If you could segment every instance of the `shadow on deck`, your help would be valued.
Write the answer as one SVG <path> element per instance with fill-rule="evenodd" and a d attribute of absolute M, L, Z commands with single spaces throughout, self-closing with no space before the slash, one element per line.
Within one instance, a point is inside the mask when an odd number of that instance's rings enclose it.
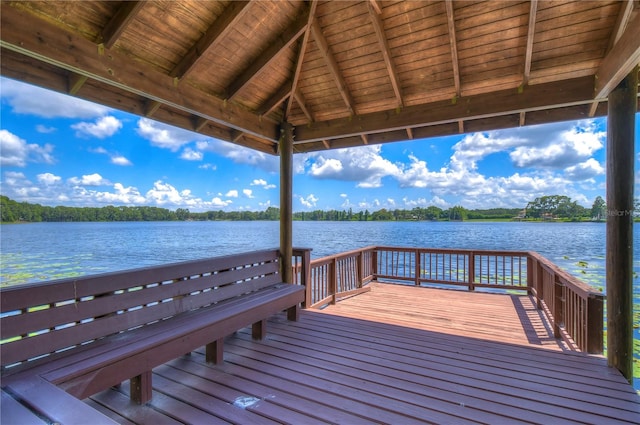
<path fill-rule="evenodd" d="M 323 310 L 304 310 L 299 322 L 289 322 L 283 314 L 269 320 L 268 337 L 261 341 L 252 340 L 250 329 L 243 329 L 225 340 L 224 365 L 205 364 L 203 348 L 153 370 L 153 401 L 140 407 L 129 400 L 127 384 L 94 395 L 85 402 L 122 423 L 236 423 L 245 424 L 278 423 L 306 424 L 319 423 L 391 423 L 395 424 L 426 423 L 540 423 L 544 424 L 583 423 L 603 424 L 640 423 L 640 398 L 620 374 L 607 366 L 604 358 L 571 351 L 552 336 L 549 326 L 536 309 L 530 297 L 453 291 L 373 283 L 372 291 L 342 301 Z"/>

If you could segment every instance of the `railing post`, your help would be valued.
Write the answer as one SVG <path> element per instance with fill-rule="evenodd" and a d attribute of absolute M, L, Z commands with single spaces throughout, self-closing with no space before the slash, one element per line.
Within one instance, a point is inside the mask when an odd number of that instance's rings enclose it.
<path fill-rule="evenodd" d="M 303 309 L 312 304 L 312 293 L 311 270 L 310 263 L 311 253 L 311 249 L 306 249 L 301 252 L 302 261 L 300 275 L 300 284 L 305 285 L 305 301 L 302 306 Z"/>
<path fill-rule="evenodd" d="M 377 280 L 378 272 L 378 253 L 377 248 L 373 248 L 372 251 L 371 261 L 372 263 L 372 278 L 373 280 Z"/>
<path fill-rule="evenodd" d="M 336 303 L 337 283 L 337 261 L 334 257 L 331 262 L 329 266 L 329 270 L 328 295 L 332 297 L 331 305 Z"/>
<path fill-rule="evenodd" d="M 553 329 L 555 338 L 561 338 L 560 328 L 564 322 L 565 299 L 564 301 L 564 284 L 559 281 L 558 277 L 554 274 L 553 276 L 554 280 L 554 291 L 553 318 Z"/>
<path fill-rule="evenodd" d="M 592 354 L 603 354 L 603 313 L 604 306 L 603 295 L 592 295 L 587 298 L 587 309 L 586 348 L 587 353 Z"/>
<path fill-rule="evenodd" d="M 542 304 L 544 299 L 544 285 L 542 269 L 540 263 L 537 259 L 535 263 L 536 287 L 537 285 L 536 291 L 538 292 L 537 297 L 537 309 L 542 309 L 543 308 Z"/>
<path fill-rule="evenodd" d="M 363 279 L 364 281 L 363 272 L 364 268 L 363 264 L 364 260 L 364 255 L 362 251 L 360 251 L 357 257 L 356 261 L 357 285 L 358 289 L 363 287 Z"/>
<path fill-rule="evenodd" d="M 469 291 L 474 291 L 475 287 L 474 285 L 475 275 L 475 255 L 473 251 L 469 251 L 469 257 L 468 274 L 469 272 L 468 281 L 468 285 Z"/>
<path fill-rule="evenodd" d="M 414 254 L 415 252 L 415 272 L 414 281 L 416 286 L 420 286 L 421 268 L 421 258 L 420 251 L 419 249 L 415 249 Z"/>

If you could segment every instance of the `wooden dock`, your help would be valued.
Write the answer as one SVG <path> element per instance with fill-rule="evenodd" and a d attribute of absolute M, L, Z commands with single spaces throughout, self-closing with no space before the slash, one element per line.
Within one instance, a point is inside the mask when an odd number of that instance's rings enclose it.
<path fill-rule="evenodd" d="M 343 300 L 322 310 L 303 310 L 299 322 L 289 322 L 283 314 L 270 320 L 267 339 L 252 341 L 250 327 L 226 339 L 223 365 L 205 364 L 204 348 L 154 369 L 152 402 L 141 406 L 130 402 L 128 384 L 96 394 L 85 402 L 121 423 L 193 423 L 197 424 L 226 423 L 250 424 L 271 423 L 311 424 L 316 423 L 387 423 L 391 424 L 432 423 L 463 424 L 467 423 L 614 424 L 640 423 L 640 397 L 617 371 L 607 367 L 605 358 L 572 351 L 553 336 L 551 328 L 529 296 L 501 295 L 374 283 L 370 292 Z"/>

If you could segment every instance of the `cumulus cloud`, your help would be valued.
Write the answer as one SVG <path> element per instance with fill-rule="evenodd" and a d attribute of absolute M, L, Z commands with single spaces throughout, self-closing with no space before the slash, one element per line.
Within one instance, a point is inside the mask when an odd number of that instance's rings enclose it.
<path fill-rule="evenodd" d="M 76 135 L 79 137 L 91 136 L 96 138 L 103 139 L 114 135 L 119 130 L 122 128 L 122 122 L 115 117 L 110 115 L 108 116 L 100 117 L 94 122 L 81 122 L 70 126 L 76 131 Z"/>
<path fill-rule="evenodd" d="M 28 162 L 44 163 L 51 164 L 55 162 L 52 154 L 54 147 L 48 143 L 42 146 L 36 144 L 28 144 L 25 140 L 10 132 L 4 129 L 0 131 L 0 166 L 8 166 L 25 167 Z"/>
<path fill-rule="evenodd" d="M 192 161 L 201 161 L 203 158 L 203 153 L 198 151 L 196 151 L 190 148 L 185 148 L 180 156 L 181 159 Z"/>
<path fill-rule="evenodd" d="M 243 189 L 243 195 L 248 198 L 254 198 L 253 193 L 254 192 L 250 189 Z"/>
<path fill-rule="evenodd" d="M 34 115 L 45 118 L 70 118 L 89 119 L 99 117 L 107 114 L 111 109 L 100 105 L 24 83 L 2 77 L 0 80 L 0 95 L 11 107 L 14 113 Z"/>
<path fill-rule="evenodd" d="M 36 126 L 36 131 L 43 134 L 50 134 L 55 132 L 58 130 L 54 127 L 48 127 L 44 125 L 40 124 Z"/>
<path fill-rule="evenodd" d="M 265 189 L 272 189 L 276 188 L 276 185 L 272 184 L 268 184 L 266 180 L 262 179 L 255 179 L 249 184 L 252 186 L 261 186 Z"/>
<path fill-rule="evenodd" d="M 362 188 L 376 188 L 382 186 L 382 177 L 398 175 L 399 171 L 398 166 L 381 156 L 381 145 L 376 145 L 330 151 L 309 155 L 307 159 L 308 171 L 310 175 L 319 179 L 329 179 L 351 181 L 357 182 L 356 186 Z"/>
<path fill-rule="evenodd" d="M 520 146 L 510 153 L 510 159 L 519 167 L 553 168 L 558 169 L 569 167 L 586 160 L 603 147 L 606 139 L 606 132 L 597 130 L 592 121 L 585 121 L 576 124 L 556 134 L 554 138 L 544 139 L 533 145 Z"/>
<path fill-rule="evenodd" d="M 138 121 L 137 130 L 138 135 L 150 141 L 153 146 L 171 150 L 172 152 L 176 152 L 184 145 L 189 143 L 198 136 L 194 133 L 161 123 L 146 118 L 142 118 Z"/>
<path fill-rule="evenodd" d="M 111 163 L 116 165 L 125 166 L 129 166 L 133 165 L 133 164 L 130 160 L 123 156 L 119 155 L 114 155 L 112 156 L 111 157 Z"/>
<path fill-rule="evenodd" d="M 305 198 L 301 196 L 299 198 L 300 203 L 304 206 L 304 207 L 309 208 L 315 207 L 317 202 L 318 202 L 319 198 L 312 194 L 310 194 Z"/>
<path fill-rule="evenodd" d="M 237 198 L 239 195 L 238 191 L 236 190 L 230 190 L 223 196 Z"/>
<path fill-rule="evenodd" d="M 573 166 L 568 167 L 564 170 L 565 174 L 570 180 L 577 181 L 587 180 L 599 175 L 605 174 L 605 169 L 598 161 L 593 158 L 588 159 L 588 160 Z"/>
<path fill-rule="evenodd" d="M 43 173 L 37 175 L 37 180 L 45 185 L 53 185 L 60 182 L 62 178 L 51 173 Z"/>
<path fill-rule="evenodd" d="M 234 163 L 254 166 L 268 172 L 275 173 L 279 171 L 279 158 L 275 156 L 271 155 L 242 146 L 227 142 L 215 139 L 196 142 L 196 148 L 201 151 L 215 153 L 233 161 Z"/>
<path fill-rule="evenodd" d="M 78 186 L 100 186 L 111 185 L 110 180 L 105 179 L 98 173 L 88 175 L 84 175 L 80 178 L 76 177 L 69 178 L 68 181 L 70 184 Z"/>

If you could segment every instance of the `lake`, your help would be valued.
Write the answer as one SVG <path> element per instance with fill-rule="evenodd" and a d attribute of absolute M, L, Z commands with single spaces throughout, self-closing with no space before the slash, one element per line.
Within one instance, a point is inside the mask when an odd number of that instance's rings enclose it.
<path fill-rule="evenodd" d="M 107 223 L 40 223 L 0 225 L 0 286 L 113 271 L 275 247 L 279 247 L 279 222 L 111 222 Z M 605 235 L 605 223 L 456 222 L 293 222 L 293 246 L 313 248 L 312 259 L 371 245 L 536 251 L 591 285 L 604 289 Z M 634 229 L 634 272 L 640 277 L 640 226 L 637 222 Z M 640 305 L 640 278 L 636 277 L 634 282 L 634 305 Z M 640 330 L 636 319 L 636 344 L 640 339 Z M 640 390 L 640 380 L 636 379 L 636 387 Z"/>
<path fill-rule="evenodd" d="M 214 256 L 279 246 L 279 222 L 215 222 L 120 222 L 98 223 L 41 223 L 0 225 L 1 285 L 53 279 L 81 274 L 90 274 Z M 535 250 L 590 284 L 603 287 L 605 251 L 605 225 L 601 223 L 453 222 L 294 222 L 293 235 L 294 246 L 313 248 L 312 257 L 316 258 L 370 245 L 517 250 Z M 636 224 L 635 237 L 634 268 L 640 274 L 640 227 Z"/>

